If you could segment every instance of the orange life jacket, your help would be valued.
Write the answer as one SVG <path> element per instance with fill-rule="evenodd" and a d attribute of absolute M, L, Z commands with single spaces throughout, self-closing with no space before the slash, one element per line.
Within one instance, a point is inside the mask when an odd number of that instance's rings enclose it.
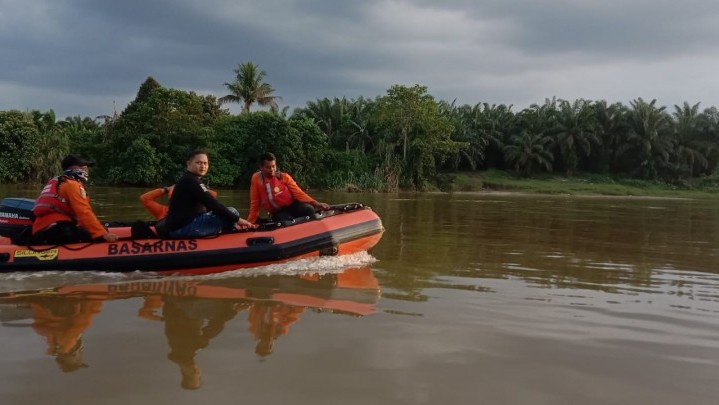
<path fill-rule="evenodd" d="M 58 212 L 67 216 L 77 221 L 77 219 L 65 198 L 60 197 L 59 192 L 59 186 L 68 178 L 65 176 L 59 176 L 54 178 L 53 178 L 45 185 L 36 201 L 32 211 L 36 218 L 42 216 L 47 215 L 54 212 Z"/>
<path fill-rule="evenodd" d="M 278 211 L 283 207 L 291 204 L 295 200 L 290 190 L 285 183 L 281 181 L 281 174 L 279 171 L 266 182 L 263 174 L 260 170 L 259 175 L 260 182 L 264 185 L 261 199 L 263 207 L 270 213 L 274 213 Z"/>

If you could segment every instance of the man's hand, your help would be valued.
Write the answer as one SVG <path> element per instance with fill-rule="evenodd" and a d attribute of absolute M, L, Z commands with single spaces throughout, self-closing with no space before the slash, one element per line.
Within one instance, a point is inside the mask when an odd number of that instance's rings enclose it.
<path fill-rule="evenodd" d="M 108 242 L 113 242 L 117 241 L 119 237 L 116 234 L 112 233 L 107 233 L 102 236 L 102 239 Z"/>
<path fill-rule="evenodd" d="M 328 204 L 320 202 L 315 202 L 314 206 L 319 209 L 323 211 L 329 210 L 330 208 L 330 206 Z"/>
<path fill-rule="evenodd" d="M 237 222 L 237 224 L 238 228 L 243 229 L 252 228 L 256 226 L 243 218 L 240 218 Z"/>

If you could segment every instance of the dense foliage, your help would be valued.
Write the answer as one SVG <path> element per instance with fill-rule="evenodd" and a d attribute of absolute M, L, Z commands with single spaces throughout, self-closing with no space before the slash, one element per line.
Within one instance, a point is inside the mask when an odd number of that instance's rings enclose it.
<path fill-rule="evenodd" d="M 106 184 L 151 185 L 172 183 L 182 171 L 188 151 L 202 147 L 210 153 L 211 169 L 208 178 L 213 187 L 232 186 L 247 187 L 259 154 L 269 150 L 277 155 L 280 169 L 291 173 L 301 184 L 329 189 L 387 191 L 402 189 L 433 189 L 447 177 L 442 174 L 493 169 L 506 170 L 524 176 L 551 173 L 572 176 L 578 172 L 681 184 L 686 180 L 713 176 L 719 163 L 719 112 L 714 106 L 700 111 L 699 104 L 674 105 L 673 110 L 639 98 L 626 105 L 602 101 L 549 99 L 514 113 L 511 105 L 460 105 L 435 100 L 424 86 L 392 86 L 386 94 L 372 99 L 323 99 L 311 101 L 288 116 L 287 110 L 277 111 L 272 87 L 262 81 L 265 74 L 254 64 L 243 64 L 236 70 L 237 80 L 226 84 L 232 93 L 219 101 L 214 97 L 164 87 L 151 78 L 142 83 L 135 99 L 121 113 L 93 118 L 69 117 L 58 122 L 53 111 L 41 112 L 0 111 L 0 182 L 40 182 L 59 171 L 59 162 L 66 153 L 78 153 L 97 161 L 93 181 Z M 242 102 L 242 113 L 234 116 L 221 107 L 223 102 Z M 270 111 L 249 112 L 251 103 L 270 105 Z"/>

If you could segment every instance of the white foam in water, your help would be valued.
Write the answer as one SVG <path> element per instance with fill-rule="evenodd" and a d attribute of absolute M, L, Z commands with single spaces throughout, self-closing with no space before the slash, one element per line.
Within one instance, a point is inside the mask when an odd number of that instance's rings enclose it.
<path fill-rule="evenodd" d="M 80 271 L 44 271 L 42 272 L 25 272 L 9 273 L 0 275 L 0 292 L 32 290 L 51 288 L 68 285 L 102 283 L 111 283 L 128 279 L 127 275 L 119 273 L 111 273 Z"/>
<path fill-rule="evenodd" d="M 0 275 L 0 292 L 31 290 L 78 284 L 109 283 L 154 278 L 172 279 L 189 277 L 203 279 L 213 279 L 285 275 L 299 275 L 308 273 L 327 274 L 338 273 L 350 267 L 356 267 L 370 265 L 378 260 L 365 251 L 348 255 L 315 257 L 250 268 L 245 268 L 207 275 L 195 276 L 164 276 L 151 272 L 114 273 L 91 271 L 61 271 L 23 272 L 9 273 Z"/>
<path fill-rule="evenodd" d="M 370 265 L 378 260 L 365 251 L 349 255 L 316 257 L 296 260 L 286 262 L 251 268 L 247 268 L 202 276 L 204 278 L 226 278 L 242 276 L 247 277 L 251 277 L 277 275 L 297 275 L 309 273 L 322 275 L 327 274 L 338 273 L 350 267 L 356 267 Z"/>

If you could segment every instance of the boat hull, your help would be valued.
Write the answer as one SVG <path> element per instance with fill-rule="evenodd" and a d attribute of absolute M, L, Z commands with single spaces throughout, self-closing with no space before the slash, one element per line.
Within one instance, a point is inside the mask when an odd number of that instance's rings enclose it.
<path fill-rule="evenodd" d="M 10 244 L 0 245 L 0 273 L 13 272 L 53 270 L 86 270 L 116 272 L 151 271 L 161 273 L 204 274 L 258 266 L 300 258 L 325 255 L 345 255 L 368 250 L 378 243 L 384 230 L 380 218 L 368 206 L 346 211 L 337 210 L 319 214 L 314 218 L 302 220 L 295 224 L 261 228 L 257 230 L 236 232 L 207 238 L 185 239 L 130 239 L 130 227 L 112 229 L 124 237 L 116 242 L 81 243 L 58 246 L 22 246 Z"/>

